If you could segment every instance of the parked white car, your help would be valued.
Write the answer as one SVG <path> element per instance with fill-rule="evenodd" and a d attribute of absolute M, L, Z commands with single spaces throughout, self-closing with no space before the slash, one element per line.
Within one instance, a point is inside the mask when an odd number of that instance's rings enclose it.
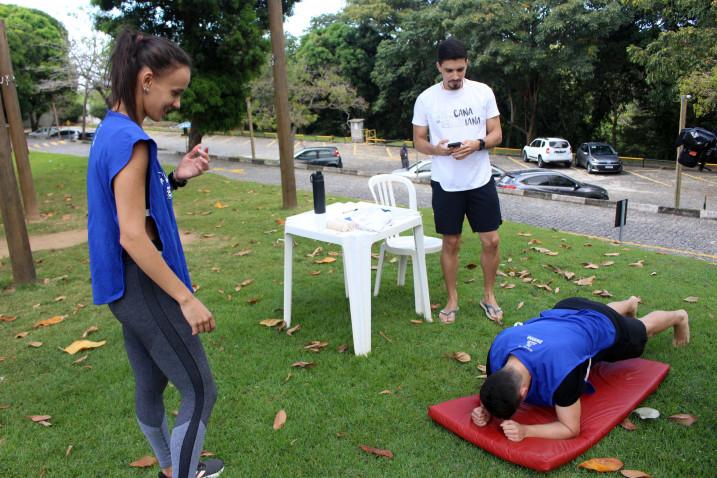
<path fill-rule="evenodd" d="M 406 169 L 402 168 L 392 171 L 391 174 L 403 176 L 412 179 L 431 179 L 431 170 L 432 160 L 421 160 L 414 163 Z M 501 177 L 505 174 L 505 171 L 498 167 L 491 164 L 492 172 L 492 176 L 495 180 Z"/>
<path fill-rule="evenodd" d="M 573 160 L 572 155 L 571 147 L 568 141 L 562 138 L 552 137 L 539 137 L 534 140 L 528 145 L 524 146 L 522 153 L 522 158 L 524 162 L 537 161 L 539 167 L 542 168 L 549 163 L 559 163 L 569 168 Z"/>
<path fill-rule="evenodd" d="M 41 127 L 36 130 L 29 133 L 28 134 L 29 137 L 42 138 L 49 138 L 53 134 L 57 132 L 57 127 Z"/>

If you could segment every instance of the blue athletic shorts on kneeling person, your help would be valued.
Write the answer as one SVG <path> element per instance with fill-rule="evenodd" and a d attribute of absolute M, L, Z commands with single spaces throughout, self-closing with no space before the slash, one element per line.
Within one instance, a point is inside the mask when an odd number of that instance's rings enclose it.
<path fill-rule="evenodd" d="M 492 178 L 483 186 L 474 189 L 462 191 L 445 191 L 437 181 L 431 181 L 432 191 L 432 205 L 434 213 L 436 232 L 443 235 L 454 235 L 461 234 L 464 218 L 467 217 L 472 230 L 477 233 L 489 232 L 497 230 L 502 222 L 498 193 Z"/>

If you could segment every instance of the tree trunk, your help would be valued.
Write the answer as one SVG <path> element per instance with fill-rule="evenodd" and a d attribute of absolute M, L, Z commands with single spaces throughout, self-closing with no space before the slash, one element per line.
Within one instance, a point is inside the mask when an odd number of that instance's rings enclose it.
<path fill-rule="evenodd" d="M 537 79 L 530 79 L 528 83 L 528 89 L 527 94 L 530 110 L 529 115 L 529 122 L 527 130 L 526 144 L 530 144 L 536 136 L 537 118 L 537 109 L 539 94 L 539 87 Z"/>
<path fill-rule="evenodd" d="M 198 128 L 194 128 L 194 122 L 189 131 L 189 136 L 188 141 L 187 152 L 191 151 L 195 146 L 201 143 L 203 137 L 203 133 L 199 132 Z"/>
<path fill-rule="evenodd" d="M 82 118 L 82 126 L 81 139 L 85 139 L 86 129 L 87 107 L 88 100 L 89 94 L 89 88 L 87 84 L 84 89 L 83 109 Z"/>
<path fill-rule="evenodd" d="M 613 147 L 617 148 L 617 126 L 619 115 L 615 112 L 612 117 L 611 139 Z"/>

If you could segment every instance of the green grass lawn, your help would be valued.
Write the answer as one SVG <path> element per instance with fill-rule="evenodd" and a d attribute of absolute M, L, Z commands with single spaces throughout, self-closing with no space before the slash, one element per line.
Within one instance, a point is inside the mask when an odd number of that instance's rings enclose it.
<path fill-rule="evenodd" d="M 530 476 L 537 474 L 493 457 L 434 424 L 427 416 L 428 405 L 476 392 L 489 344 L 501 327 L 486 320 L 478 305 L 482 290 L 480 269 L 464 266 L 478 263 L 479 240 L 468 236 L 462 251 L 459 284 L 461 310 L 454 325 L 414 324 L 412 280 L 403 289 L 395 286 L 396 263 L 386 265 L 380 296 L 372 304 L 372 350 L 367 358 L 337 351 L 338 346 L 352 343 L 348 303 L 344 295 L 341 259 L 331 265 L 313 263 L 339 248 L 300 238 L 295 249 L 293 323 L 303 326 L 293 337 L 258 324 L 262 319 L 283 317 L 283 228 L 280 220 L 292 212 L 282 210 L 280 188 L 205 175 L 174 195 L 179 227 L 201 237 L 185 249 L 198 297 L 216 314 L 218 326 L 214 333 L 202 336 L 220 392 L 204 447 L 227 462 L 226 477 L 451 476 Z M 39 281 L 34 285 L 13 287 L 9 259 L 0 259 L 0 314 L 17 318 L 0 326 L 0 476 L 156 477 L 157 469 L 131 469 L 127 464 L 151 452 L 134 420 L 133 381 L 122 344 L 120 328 L 106 306 L 92 306 L 86 244 L 67 249 L 34 253 Z M 576 295 L 591 297 L 594 290 L 607 289 L 617 300 L 633 294 L 643 297 L 642 310 L 685 308 L 691 314 L 692 342 L 686 349 L 672 349 L 670 332 L 651 340 L 643 357 L 670 363 L 673 367 L 661 387 L 642 404 L 660 410 L 663 416 L 690 412 L 700 419 L 690 428 L 662 419 L 639 423 L 636 432 L 617 428 L 584 455 L 551 473 L 560 478 L 591 474 L 574 466 L 593 457 L 619 457 L 628 469 L 639 469 L 653 476 L 715 476 L 717 441 L 714 396 L 716 380 L 717 268 L 711 263 L 650 252 L 553 230 L 508 223 L 502 227 L 501 270 L 508 274 L 528 270 L 535 283 L 525 283 L 516 277 L 500 277 L 498 281 L 516 285 L 496 291 L 508 324 L 526 320 L 561 298 Z M 87 207 L 84 189 L 86 158 L 33 153 L 32 164 L 41 210 L 46 219 L 29 227 L 32 235 L 84 227 Z M 105 347 L 71 356 L 61 350 L 94 325 L 99 330 L 87 338 L 107 341 Z M 445 301 L 437 254 L 427 256 L 432 303 Z M 577 278 L 595 275 L 594 285 L 581 287 L 548 269 L 546 264 L 575 273 Z M 393 451 L 393 460 L 365 454 L 359 444 Z M 57 325 L 34 329 L 32 324 L 59 314 L 66 319 Z M 288 415 L 286 425 L 278 431 L 271 429 L 275 414 L 282 408 Z M 473 359 L 466 365 L 445 356 L 456 351 L 468 352 Z M 330 343 L 318 354 L 303 349 L 313 339 Z M 29 421 L 28 415 L 52 415 L 50 428 Z M 311 208 L 310 195 L 299 191 L 299 212 Z M 169 389 L 167 410 L 177 409 L 178 395 Z M 615 262 L 595 270 L 583 269 L 583 263 Z M 315 368 L 291 368 L 295 361 L 314 361 Z M 433 231 L 431 211 L 425 210 L 426 231 Z M 530 248 L 543 247 L 559 254 L 551 257 Z M 315 257 L 306 257 L 319 245 L 325 249 Z M 236 286 L 247 278 L 254 282 L 236 291 Z M 699 297 L 695 304 L 682 301 L 689 296 Z M 27 345 L 31 342 L 43 342 L 37 349 Z M 546 283 L 554 292 L 537 287 Z M 642 260 L 643 267 L 628 266 Z"/>

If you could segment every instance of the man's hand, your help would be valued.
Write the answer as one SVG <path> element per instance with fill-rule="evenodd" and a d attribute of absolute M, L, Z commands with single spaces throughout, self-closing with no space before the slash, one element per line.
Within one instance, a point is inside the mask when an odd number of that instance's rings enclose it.
<path fill-rule="evenodd" d="M 435 156 L 447 156 L 452 154 L 455 149 L 447 148 L 448 140 L 444 139 L 438 142 L 433 148 L 432 154 Z"/>
<path fill-rule="evenodd" d="M 519 442 L 523 440 L 526 435 L 524 426 L 512 420 L 504 420 L 500 425 L 506 437 L 510 440 L 515 442 Z"/>
<path fill-rule="evenodd" d="M 487 425 L 491 418 L 490 413 L 486 410 L 481 405 L 473 409 L 471 416 L 471 418 L 474 424 L 480 427 Z"/>
<path fill-rule="evenodd" d="M 203 149 L 199 143 L 188 153 L 184 156 L 177 167 L 174 172 L 174 177 L 179 181 L 183 181 L 197 176 L 209 169 L 209 161 L 208 148 Z"/>
<path fill-rule="evenodd" d="M 474 140 L 463 140 L 461 146 L 457 148 L 451 150 L 452 157 L 457 160 L 461 160 L 466 158 L 469 155 L 476 151 L 480 151 L 480 141 Z"/>

